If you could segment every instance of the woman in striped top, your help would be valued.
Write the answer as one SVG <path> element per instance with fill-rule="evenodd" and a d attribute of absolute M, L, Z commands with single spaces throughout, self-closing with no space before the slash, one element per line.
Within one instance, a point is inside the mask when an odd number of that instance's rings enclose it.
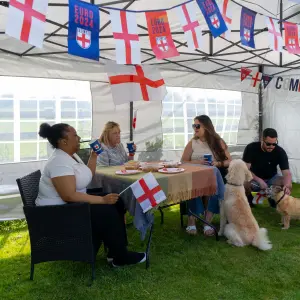
<path fill-rule="evenodd" d="M 120 133 L 121 133 L 119 124 L 110 120 L 106 124 L 100 138 L 101 145 L 104 151 L 98 156 L 97 161 L 97 165 L 102 166 L 115 166 L 122 165 L 128 161 L 134 159 L 134 154 L 127 154 L 125 149 L 122 143 L 121 144 Z M 135 144 L 134 147 L 136 149 Z"/>

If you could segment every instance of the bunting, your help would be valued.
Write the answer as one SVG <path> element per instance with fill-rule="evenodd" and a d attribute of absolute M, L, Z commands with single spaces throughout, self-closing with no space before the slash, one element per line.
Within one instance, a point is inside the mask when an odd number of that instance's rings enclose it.
<path fill-rule="evenodd" d="M 288 22 L 284 22 L 285 34 L 285 42 L 286 50 L 290 53 L 294 54 L 298 54 L 300 53 L 299 42 L 298 25 L 293 23 Z"/>
<path fill-rule="evenodd" d="M 274 76 L 269 75 L 265 74 L 262 75 L 262 80 L 264 88 L 265 90 L 270 83 L 274 77 Z"/>
<path fill-rule="evenodd" d="M 250 10 L 244 7 L 242 9 L 240 23 L 240 30 L 241 44 L 248 47 L 255 48 L 254 33 L 254 29 L 256 14 L 256 12 Z"/>
<path fill-rule="evenodd" d="M 282 52 L 283 50 L 283 39 L 280 31 L 280 27 L 278 22 L 279 20 L 271 18 L 272 17 L 266 17 L 266 24 L 268 28 L 270 44 L 270 48 L 275 51 Z"/>
<path fill-rule="evenodd" d="M 252 70 L 247 68 L 242 67 L 241 70 L 241 81 L 244 81 L 252 72 Z"/>
<path fill-rule="evenodd" d="M 252 77 L 252 87 L 255 87 L 260 84 L 262 77 L 262 73 L 260 72 L 256 72 L 255 76 Z"/>
<path fill-rule="evenodd" d="M 228 29 L 226 32 L 221 35 L 222 37 L 227 39 L 227 41 L 230 37 L 232 21 L 232 15 L 231 6 L 230 8 L 231 1 L 229 0 L 222 0 L 221 5 L 221 10 L 222 16 L 225 22 Z"/>

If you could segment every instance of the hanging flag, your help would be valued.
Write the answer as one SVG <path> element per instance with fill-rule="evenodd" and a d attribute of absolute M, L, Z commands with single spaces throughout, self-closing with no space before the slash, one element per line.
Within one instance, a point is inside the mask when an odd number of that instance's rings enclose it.
<path fill-rule="evenodd" d="M 197 0 L 197 2 L 200 8 L 208 26 L 214 38 L 215 38 L 226 32 L 228 29 L 223 18 L 221 14 L 218 6 L 215 1 L 216 0 Z"/>
<path fill-rule="evenodd" d="M 135 182 L 130 186 L 134 195 L 141 206 L 143 210 L 144 213 L 157 206 L 158 204 L 167 199 L 166 195 L 165 195 L 153 174 L 150 172 L 137 181 Z"/>
<path fill-rule="evenodd" d="M 172 38 L 169 24 L 167 14 L 167 12 L 162 10 L 163 11 L 154 11 L 145 13 L 147 22 L 149 37 L 151 46 L 154 53 L 157 59 L 163 59 L 172 57 L 179 56 L 179 54 Z"/>
<path fill-rule="evenodd" d="M 187 43 L 189 49 L 192 50 L 200 48 L 200 47 L 202 43 L 202 31 L 199 23 L 196 16 L 196 12 L 194 2 L 191 2 L 184 4 L 175 8 L 177 14 L 181 23 Z"/>
<path fill-rule="evenodd" d="M 222 0 L 220 5 L 220 9 L 222 14 L 222 16 L 225 22 L 228 29 L 226 32 L 221 35 L 223 38 L 230 39 L 231 28 L 232 22 L 232 18 L 231 1 L 229 0 Z"/>
<path fill-rule="evenodd" d="M 95 5 L 85 2 L 77 0 L 69 0 L 69 16 L 68 39 L 68 53 L 74 55 L 86 58 L 95 60 L 99 60 L 99 8 Z"/>
<path fill-rule="evenodd" d="M 106 71 L 108 74 L 109 80 L 111 87 L 112 94 L 115 105 L 119 105 L 124 103 L 128 103 L 132 101 L 162 101 L 166 94 L 166 88 L 165 83 L 161 76 L 160 72 L 152 67 L 144 65 L 144 66 L 136 65 L 138 66 L 126 66 L 118 65 L 112 62 L 107 61 L 105 67 Z"/>
<path fill-rule="evenodd" d="M 286 49 L 289 53 L 296 54 L 300 54 L 299 40 L 299 36 L 298 25 L 293 23 L 288 22 L 284 22 L 285 34 L 285 43 Z"/>
<path fill-rule="evenodd" d="M 256 87 L 258 83 L 259 86 L 260 81 L 261 83 L 262 73 L 260 72 L 256 72 L 255 76 L 252 77 L 252 87 Z"/>
<path fill-rule="evenodd" d="M 272 50 L 282 52 L 283 48 L 283 39 L 280 31 L 280 27 L 278 22 L 279 20 L 271 18 L 272 17 L 266 17 L 266 24 L 268 28 L 270 43 L 270 47 Z"/>
<path fill-rule="evenodd" d="M 46 16 L 48 5 L 48 0 L 34 0 L 28 1 L 14 0 L 10 0 L 9 3 L 7 24 L 5 33 L 10 36 L 42 49 L 44 36 L 46 20 Z"/>
<path fill-rule="evenodd" d="M 250 10 L 244 7 L 242 7 L 241 17 L 240 22 L 240 30 L 241 44 L 248 47 L 255 48 L 254 33 L 254 29 L 256 14 L 256 12 Z"/>
<path fill-rule="evenodd" d="M 136 18 L 136 13 L 124 11 L 125 10 L 110 10 L 110 16 L 112 27 L 113 35 L 116 45 L 116 60 L 118 64 L 140 64 L 141 62 L 140 46 Z"/>
<path fill-rule="evenodd" d="M 244 81 L 252 72 L 252 70 L 247 68 L 242 67 L 241 70 L 241 81 Z"/>
<path fill-rule="evenodd" d="M 274 77 L 275 76 L 264 74 L 262 76 L 262 80 L 264 88 L 265 90 L 267 87 Z"/>
<path fill-rule="evenodd" d="M 137 110 L 135 110 L 133 116 L 132 127 L 135 131 L 136 127 L 137 114 Z"/>
<path fill-rule="evenodd" d="M 300 0 L 290 0 L 288 1 L 296 3 L 300 4 Z"/>

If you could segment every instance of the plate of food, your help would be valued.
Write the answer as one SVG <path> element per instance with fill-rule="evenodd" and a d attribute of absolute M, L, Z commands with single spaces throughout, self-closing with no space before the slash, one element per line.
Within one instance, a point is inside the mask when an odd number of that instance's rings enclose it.
<path fill-rule="evenodd" d="M 181 165 L 181 162 L 175 161 L 165 161 L 164 163 L 163 161 L 163 166 L 166 168 L 176 168 Z"/>
<path fill-rule="evenodd" d="M 114 173 L 117 175 L 132 175 L 137 174 L 143 172 L 139 170 L 119 170 Z"/>
<path fill-rule="evenodd" d="M 158 172 L 167 174 L 171 174 L 180 173 L 185 171 L 185 169 L 181 168 L 161 168 L 163 169 L 159 169 Z"/>

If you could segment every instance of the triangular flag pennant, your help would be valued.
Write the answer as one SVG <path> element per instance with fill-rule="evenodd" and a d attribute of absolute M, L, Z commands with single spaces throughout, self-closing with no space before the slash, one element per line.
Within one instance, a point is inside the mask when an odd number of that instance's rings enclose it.
<path fill-rule="evenodd" d="M 254 87 L 256 87 L 258 83 L 259 86 L 260 81 L 261 83 L 262 73 L 260 72 L 256 72 L 255 76 L 252 76 L 252 84 L 250 84 Z"/>
<path fill-rule="evenodd" d="M 262 78 L 264 89 L 268 88 L 267 87 L 274 77 L 275 76 L 263 74 L 262 77 Z"/>
<path fill-rule="evenodd" d="M 154 207 L 156 207 L 158 204 L 167 199 L 166 195 L 165 194 L 161 188 L 153 174 L 150 172 L 134 183 L 130 186 L 134 195 L 136 198 L 138 203 L 140 203 L 144 213 L 145 213 Z"/>
<path fill-rule="evenodd" d="M 241 81 L 244 81 L 252 72 L 252 70 L 247 68 L 242 67 L 241 70 Z"/>
<path fill-rule="evenodd" d="M 140 45 L 138 33 L 138 29 L 136 19 L 136 13 L 132 12 L 128 12 L 123 10 L 110 10 L 110 16 L 112 27 L 113 35 L 116 45 L 116 60 L 118 64 L 140 64 L 141 62 Z"/>
<path fill-rule="evenodd" d="M 244 7 L 242 9 L 240 23 L 240 30 L 241 44 L 248 47 L 255 48 L 254 33 L 254 29 L 256 14 L 257 13 Z"/>
<path fill-rule="evenodd" d="M 48 5 L 48 0 L 32 0 L 30 1 L 10 0 L 9 3 L 7 24 L 5 33 L 10 36 L 30 44 L 39 48 L 42 48 L 43 43 L 46 20 L 46 16 Z"/>

